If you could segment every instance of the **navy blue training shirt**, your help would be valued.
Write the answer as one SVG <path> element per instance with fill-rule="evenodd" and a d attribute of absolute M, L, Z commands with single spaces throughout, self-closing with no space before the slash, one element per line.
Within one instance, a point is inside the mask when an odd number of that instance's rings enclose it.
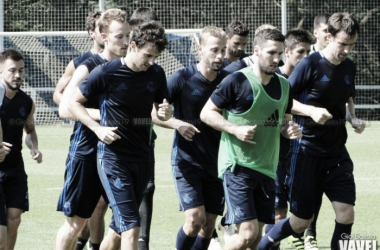
<path fill-rule="evenodd" d="M 188 67 L 177 71 L 168 78 L 169 102 L 173 104 L 174 108 L 174 117 L 178 119 L 194 125 L 201 132 L 195 134 L 192 141 L 188 141 L 183 138 L 177 130 L 175 132 L 172 153 L 172 165 L 188 165 L 195 166 L 206 169 L 217 174 L 217 158 L 221 133 L 201 121 L 200 116 L 201 111 L 216 87 L 226 75 L 225 71 L 220 71 L 215 79 L 212 81 L 207 80 L 197 68 L 197 65 L 192 65 Z"/>
<path fill-rule="evenodd" d="M 69 154 L 74 157 L 74 156 L 81 159 L 96 159 L 97 147 L 98 138 L 95 133 L 90 130 L 90 129 L 80 122 L 77 122 L 74 127 L 73 133 L 71 136 L 70 141 Z M 89 72 L 90 72 L 97 66 L 107 62 L 107 61 L 101 53 L 92 56 L 88 58 L 80 64 L 86 66 Z M 94 96 L 83 105 L 87 108 L 99 109 L 99 100 L 98 96 Z"/>
<path fill-rule="evenodd" d="M 154 102 L 158 103 L 162 103 L 164 98 L 168 98 L 167 85 L 165 73 L 163 69 L 156 64 L 148 68 L 148 71 L 135 72 L 126 65 L 123 57 L 101 65 L 97 67 L 93 70 L 85 81 L 81 83 L 79 87 L 83 95 L 88 99 L 99 96 L 100 111 L 101 117 L 101 125 L 111 127 L 119 127 L 115 132 L 122 138 L 108 145 L 101 141 L 98 144 L 98 158 L 110 157 L 127 161 L 149 161 L 150 150 L 149 139 L 151 124 L 151 113 Z"/>
<path fill-rule="evenodd" d="M 4 161 L 0 163 L 0 170 L 8 169 L 12 168 L 12 169 L 23 166 L 22 161 L 22 148 L 23 130 L 33 105 L 32 98 L 20 89 L 19 89 L 14 97 L 10 99 L 5 96 L 3 102 L 1 109 L 1 122 L 3 134 L 3 141 L 6 142 L 11 143 L 12 145 L 10 153 L 6 156 Z"/>
<path fill-rule="evenodd" d="M 317 124 L 310 117 L 302 116 L 295 116 L 295 121 L 299 124 L 303 131 L 303 136 L 300 141 L 292 141 L 292 151 L 321 156 L 330 156 L 339 155 L 345 144 L 347 139 L 347 133 L 345 125 L 346 108 L 346 104 L 349 98 L 355 96 L 355 86 L 354 82 L 356 71 L 355 65 L 349 58 L 337 65 L 334 65 L 325 58 L 321 52 L 316 52 L 301 60 L 297 65 L 289 78 L 293 94 L 295 99 L 304 104 L 325 108 L 334 117 L 323 125 Z"/>

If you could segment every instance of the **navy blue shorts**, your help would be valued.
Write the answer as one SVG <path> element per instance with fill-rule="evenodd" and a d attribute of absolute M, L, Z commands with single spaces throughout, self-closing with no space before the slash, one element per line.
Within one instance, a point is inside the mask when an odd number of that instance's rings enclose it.
<path fill-rule="evenodd" d="M 103 192 L 103 190 L 97 170 L 97 164 L 96 159 L 92 160 L 86 159 L 80 159 L 76 157 L 68 156 L 66 163 L 65 179 L 64 186 L 58 201 L 57 211 L 62 211 L 68 217 L 78 216 L 82 218 L 90 218 Z"/>
<path fill-rule="evenodd" d="M 5 200 L 6 208 L 16 208 L 20 209 L 24 211 L 28 211 L 29 209 L 28 187 L 27 184 L 27 175 L 24 168 L 23 167 L 18 167 L 14 169 L 8 169 L 0 172 L 0 185 L 2 185 Z"/>
<path fill-rule="evenodd" d="M 173 166 L 172 168 L 175 186 L 180 205 L 180 211 L 185 211 L 189 209 L 199 207 L 204 205 L 206 213 L 209 213 L 219 215 L 223 215 L 224 207 L 224 195 L 222 181 L 221 179 L 217 177 L 217 173 L 215 170 L 215 174 L 212 174 L 206 170 L 195 166 L 187 165 L 183 165 L 179 166 Z"/>
<path fill-rule="evenodd" d="M 229 167 L 224 173 L 223 178 L 224 191 L 225 193 L 227 207 L 226 220 L 226 224 L 237 224 L 256 219 L 260 222 L 267 224 L 273 224 L 274 222 L 275 185 L 275 181 L 269 177 L 251 169 L 237 165 L 236 166 L 234 171 L 232 174 Z"/>
<path fill-rule="evenodd" d="M 287 170 L 286 185 L 289 191 L 289 195 L 290 211 L 299 218 L 306 219 L 311 219 L 315 210 L 315 202 L 324 192 L 331 202 L 335 201 L 338 202 L 354 205 L 356 197 L 355 183 L 353 173 L 353 164 L 347 151 L 343 150 L 341 156 L 331 157 L 322 157 L 297 153 L 293 153 L 289 158 L 287 164 Z"/>
<path fill-rule="evenodd" d="M 278 167 L 276 173 L 276 181 L 275 179 L 276 187 L 276 193 L 275 208 L 283 208 L 287 209 L 288 207 L 288 201 L 287 203 L 288 196 L 287 191 L 285 186 L 286 172 L 286 159 L 279 159 Z"/>
<path fill-rule="evenodd" d="M 110 226 L 113 230 L 119 234 L 132 228 L 140 226 L 139 206 L 140 206 L 150 175 L 150 161 L 136 162 L 123 161 L 116 159 L 98 159 L 98 170 L 100 178 L 107 195 L 109 201 L 109 205 L 113 212 L 113 217 Z"/>

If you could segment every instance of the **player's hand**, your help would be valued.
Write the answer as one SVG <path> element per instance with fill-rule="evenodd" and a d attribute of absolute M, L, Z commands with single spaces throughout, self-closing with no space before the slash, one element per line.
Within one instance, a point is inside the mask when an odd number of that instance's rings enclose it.
<path fill-rule="evenodd" d="M 236 126 L 233 131 L 233 135 L 234 135 L 240 140 L 246 142 L 250 144 L 257 144 L 253 140 L 254 135 L 256 131 L 257 125 L 253 125 L 255 126 Z"/>
<path fill-rule="evenodd" d="M 33 159 L 37 161 L 37 163 L 41 163 L 42 161 L 42 154 L 38 149 L 34 148 L 32 148 L 30 152 L 32 156 Z"/>
<path fill-rule="evenodd" d="M 95 129 L 95 133 L 100 140 L 109 145 L 110 144 L 111 144 L 115 141 L 121 138 L 119 135 L 114 132 L 115 131 L 119 128 L 116 127 L 99 127 Z"/>
<path fill-rule="evenodd" d="M 179 127 L 178 125 L 177 130 L 185 140 L 189 141 L 193 141 L 192 139 L 195 134 L 200 132 L 196 127 L 188 123 L 184 122 L 181 121 Z"/>
<path fill-rule="evenodd" d="M 364 130 L 367 125 L 367 122 L 363 120 L 356 118 L 355 118 L 350 121 L 352 126 L 353 127 L 355 132 L 359 134 L 361 134 Z"/>
<path fill-rule="evenodd" d="M 9 154 L 11 150 L 12 144 L 6 142 L 2 142 L 1 144 L 0 142 L 0 162 L 3 162 L 7 154 Z"/>
<path fill-rule="evenodd" d="M 300 139 L 302 136 L 302 131 L 298 124 L 293 121 L 289 121 L 288 126 L 287 133 L 289 137 L 289 139 Z"/>
<path fill-rule="evenodd" d="M 322 125 L 326 123 L 326 121 L 327 121 L 333 118 L 333 116 L 324 108 L 314 107 L 311 117 L 315 122 Z"/>
<path fill-rule="evenodd" d="M 158 106 L 159 108 L 157 113 L 157 117 L 161 120 L 166 121 L 172 117 L 172 107 L 166 99 L 164 99 L 162 104 L 159 104 Z"/>

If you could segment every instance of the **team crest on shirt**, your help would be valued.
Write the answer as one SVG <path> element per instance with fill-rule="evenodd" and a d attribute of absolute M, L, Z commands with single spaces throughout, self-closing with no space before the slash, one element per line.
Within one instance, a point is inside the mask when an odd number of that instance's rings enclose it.
<path fill-rule="evenodd" d="M 244 214 L 241 208 L 239 206 L 237 207 L 236 207 L 234 212 L 235 216 L 239 218 L 243 218 L 244 216 Z"/>
<path fill-rule="evenodd" d="M 26 116 L 26 112 L 24 107 L 21 107 L 19 110 L 21 116 L 25 117 Z"/>
<path fill-rule="evenodd" d="M 344 78 L 346 84 L 348 85 L 352 82 L 350 82 L 350 78 L 347 74 Z"/>
<path fill-rule="evenodd" d="M 114 182 L 114 186 L 119 189 L 122 189 L 124 185 L 121 181 L 120 178 L 117 178 Z"/>
<path fill-rule="evenodd" d="M 71 203 L 67 201 L 66 203 L 65 201 L 64 207 L 64 211 L 68 213 L 71 213 Z"/>
<path fill-rule="evenodd" d="M 185 194 L 183 197 L 183 201 L 188 204 L 189 204 L 193 202 L 193 198 L 191 198 L 189 194 Z"/>

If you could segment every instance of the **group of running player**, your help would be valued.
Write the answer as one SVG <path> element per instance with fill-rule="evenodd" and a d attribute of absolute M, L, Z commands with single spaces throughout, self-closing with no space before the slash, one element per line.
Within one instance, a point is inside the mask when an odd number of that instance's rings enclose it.
<path fill-rule="evenodd" d="M 290 236 L 291 243 L 298 249 L 317 250 L 315 225 L 324 192 L 330 200 L 336 214 L 334 231 L 331 241 L 331 249 L 339 249 L 338 242 L 342 234 L 350 235 L 354 219 L 355 185 L 353 174 L 353 164 L 345 147 L 347 136 L 346 121 L 350 122 L 357 133 L 364 131 L 366 123 L 356 118 L 353 99 L 355 95 L 355 64 L 348 57 L 359 35 L 359 25 L 355 18 L 346 13 L 316 16 L 314 24 L 314 37 L 307 31 L 299 28 L 290 30 L 285 36 L 276 28 L 267 24 L 255 29 L 252 56 L 244 53 L 249 30 L 241 21 L 232 21 L 226 30 L 213 26 L 203 27 L 199 37 L 200 62 L 179 70 L 167 78 L 163 69 L 154 62 L 168 43 L 165 32 L 154 11 L 149 8 L 138 8 L 128 20 L 127 13 L 119 9 L 110 9 L 103 12 L 96 11 L 87 18 L 86 26 L 94 44 L 93 49 L 71 61 L 57 85 L 53 99 L 59 106 L 59 115 L 63 118 L 76 120 L 67 158 L 64 185 L 56 210 L 64 212 L 66 219 L 57 234 L 55 249 L 83 249 L 88 239 L 90 249 L 149 249 L 150 224 L 152 217 L 154 185 L 154 142 L 157 137 L 152 128 L 152 124 L 175 130 L 171 159 L 173 178 L 181 209 L 185 214 L 185 223 L 177 232 L 176 250 L 204 249 L 221 249 L 215 225 L 224 230 L 224 249 L 278 249 L 280 240 Z M 7 206 L 0 206 L 0 249 L 13 249 L 22 212 L 28 210 L 26 176 L 21 157 L 22 131 L 26 132 L 26 143 L 37 162 L 42 161 L 33 121 L 34 103 L 20 88 L 23 76 L 24 62 L 22 55 L 16 50 L 6 50 L 0 56 L 0 72 L 5 94 L 1 109 L 2 129 L 5 136 L 0 148 L 0 201 Z M 104 238 L 104 215 L 109 206 L 112 210 L 112 221 Z M 216 224 L 217 216 L 224 214 L 226 206 L 226 215 Z M 288 202 L 292 215 L 287 219 Z M 266 223 L 265 236 L 261 231 Z M 8 186 L 17 186 L 16 192 Z M 15 176 L 21 180 L 10 180 Z"/>

